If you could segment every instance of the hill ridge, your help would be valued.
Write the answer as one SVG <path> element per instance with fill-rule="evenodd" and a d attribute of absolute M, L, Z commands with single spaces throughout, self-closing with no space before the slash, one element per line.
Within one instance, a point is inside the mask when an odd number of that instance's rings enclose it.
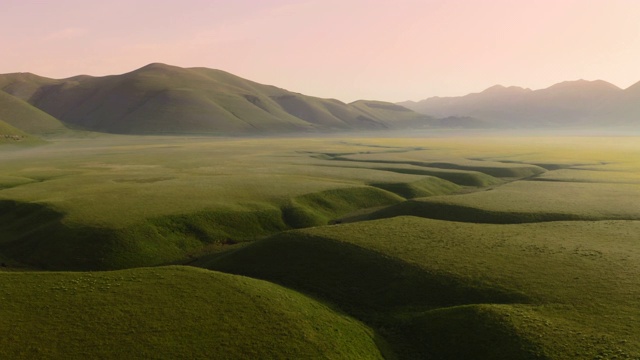
<path fill-rule="evenodd" d="M 5 92 L 58 119 L 71 128 L 112 133 L 131 134 L 266 134 L 300 132 L 319 132 L 436 127 L 442 126 L 443 121 L 413 111 L 395 104 L 377 101 L 359 101 L 348 104 L 335 99 L 326 99 L 302 94 L 245 79 L 222 70 L 199 67 L 186 68 L 160 63 L 151 63 L 126 73 L 96 77 L 80 75 L 64 79 L 49 79 L 35 75 L 21 76 L 12 74 L 0 75 L 0 87 Z"/>
<path fill-rule="evenodd" d="M 533 90 L 515 86 L 494 85 L 478 93 L 471 93 L 463 96 L 443 97 L 432 97 L 417 101 L 409 101 L 398 103 L 412 110 L 423 114 L 440 118 L 445 118 L 451 116 L 476 118 L 493 127 L 506 128 L 533 128 L 584 127 L 637 126 L 640 122 L 640 82 L 624 89 L 603 80 L 579 80 L 564 81 L 542 89 Z"/>

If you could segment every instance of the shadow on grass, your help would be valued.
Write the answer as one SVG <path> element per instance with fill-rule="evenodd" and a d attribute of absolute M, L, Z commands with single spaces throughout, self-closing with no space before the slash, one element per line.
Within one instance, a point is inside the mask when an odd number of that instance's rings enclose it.
<path fill-rule="evenodd" d="M 206 268 L 270 281 L 305 293 L 334 305 L 371 326 L 381 335 L 379 346 L 390 346 L 392 352 L 400 358 L 431 358 L 454 359 L 464 353 L 474 358 L 473 354 L 492 354 L 488 344 L 510 349 L 499 359 L 540 359 L 534 352 L 520 350 L 524 348 L 534 348 L 495 318 L 467 316 L 466 312 L 474 313 L 476 304 L 523 304 L 531 301 L 527 296 L 515 289 L 507 289 L 462 278 L 443 272 L 431 272 L 410 263 L 351 244 L 295 232 L 288 232 L 233 250 L 204 259 L 194 265 Z M 456 340 L 464 349 L 446 346 L 441 344 L 456 344 Z M 497 344 L 494 339 L 503 339 L 504 344 Z M 458 331 L 464 335 L 465 339 L 458 339 Z M 437 309 L 451 309 L 444 313 Z M 506 331 L 510 336 L 503 336 Z"/>
<path fill-rule="evenodd" d="M 368 216 L 369 220 L 389 218 L 399 216 L 414 216 L 440 220 L 475 223 L 500 224 L 514 224 L 559 221 L 600 220 L 597 218 L 590 218 L 574 214 L 563 213 L 533 212 L 494 211 L 470 207 L 454 204 L 450 204 L 438 202 L 420 201 L 408 200 L 408 201 L 382 209 L 373 213 Z"/>

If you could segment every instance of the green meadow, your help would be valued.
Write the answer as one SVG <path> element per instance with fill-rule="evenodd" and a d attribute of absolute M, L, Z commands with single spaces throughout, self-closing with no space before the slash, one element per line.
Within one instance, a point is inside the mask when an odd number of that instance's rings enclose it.
<path fill-rule="evenodd" d="M 0 357 L 16 359 L 51 358 L 173 358 L 490 359 L 640 359 L 640 138 L 627 137 L 496 134 L 475 135 L 442 131 L 410 135 L 357 137 L 353 135 L 267 138 L 233 138 L 80 134 L 29 139 L 10 125 L 0 122 L 0 129 L 25 141 L 0 138 L 0 332 Z"/>

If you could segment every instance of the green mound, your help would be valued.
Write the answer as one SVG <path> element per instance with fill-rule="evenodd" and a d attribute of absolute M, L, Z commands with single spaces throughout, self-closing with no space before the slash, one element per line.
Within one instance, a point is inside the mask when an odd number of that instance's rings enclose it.
<path fill-rule="evenodd" d="M 387 338 L 396 354 L 401 358 L 421 358 L 425 356 L 441 355 L 441 350 L 423 349 L 417 344 L 425 342 L 424 331 L 408 336 L 409 326 L 405 323 L 407 316 L 417 309 L 446 308 L 463 304 L 484 303 L 510 303 L 528 301 L 527 297 L 516 291 L 476 281 L 469 281 L 454 274 L 443 271 L 431 271 L 386 254 L 344 242 L 297 233 L 286 233 L 267 240 L 251 244 L 241 249 L 197 260 L 192 265 L 269 280 L 313 295 L 329 301 L 375 327 Z"/>
<path fill-rule="evenodd" d="M 376 329 L 390 344 L 400 358 L 459 358 L 476 352 L 479 358 L 552 359 L 592 358 L 605 353 L 627 358 L 640 355 L 640 343 L 628 340 L 640 336 L 640 312 L 636 305 L 640 287 L 638 266 L 629 266 L 637 257 L 635 234 L 640 222 L 559 222 L 513 225 L 469 224 L 408 217 L 390 219 L 292 231 L 227 252 L 199 259 L 192 264 L 216 270 L 266 279 L 311 294 L 333 303 Z M 496 346 L 505 352 L 496 356 Z"/>
<path fill-rule="evenodd" d="M 162 267 L 98 273 L 0 273 L 0 294 L 3 304 L 0 308 L 0 328 L 7 330 L 0 339 L 0 357 L 15 359 L 47 358 L 52 359 L 147 359 L 206 358 L 229 359 L 264 358 L 337 358 L 382 359 L 372 331 L 356 321 L 335 312 L 326 306 L 300 294 L 273 284 L 253 279 L 184 267 Z"/>
<path fill-rule="evenodd" d="M 409 165 L 417 167 L 423 167 L 431 169 L 458 170 L 485 174 L 490 177 L 523 179 L 539 175 L 546 172 L 547 170 L 537 165 L 516 163 L 462 159 L 457 159 L 449 161 L 430 161 L 434 156 L 429 154 L 429 150 L 417 149 L 413 151 L 391 151 L 382 153 L 368 153 L 348 154 L 341 156 L 336 156 L 332 159 L 343 161 L 365 162 L 398 165 Z M 476 186 L 476 184 L 468 184 Z"/>
<path fill-rule="evenodd" d="M 280 207 L 266 204 L 242 210 L 226 209 L 216 209 L 146 218 L 122 227 L 91 225 L 69 221 L 63 212 L 52 206 L 40 203 L 30 203 L 7 200 L 0 200 L 0 253 L 16 263 L 42 269 L 87 270 L 117 269 L 164 264 L 184 259 L 193 252 L 212 244 L 232 244 L 256 239 L 289 229 L 323 225 L 346 214 L 362 208 L 391 205 L 403 201 L 398 195 L 373 187 L 362 187 L 331 190 L 299 196 L 291 199 Z"/>
<path fill-rule="evenodd" d="M 403 200 L 398 196 L 390 192 L 378 189 L 374 187 L 363 187 L 361 188 L 354 188 L 330 190 L 301 196 L 295 198 L 282 208 L 282 213 L 283 219 L 287 224 L 293 228 L 301 228 L 328 224 L 330 221 L 359 209 L 388 205 L 398 203 Z"/>
<path fill-rule="evenodd" d="M 303 233 L 289 232 L 269 239 L 253 243 L 236 251 L 198 260 L 193 265 L 275 281 L 289 287 L 305 291 L 337 303 L 353 312 L 382 311 L 396 310 L 408 307 L 425 307 L 430 308 L 475 303 L 508 303 L 527 300 L 517 292 L 465 281 L 453 274 L 444 272 L 434 273 L 398 259 L 363 247 L 355 246 L 346 241 L 336 241 Z"/>
<path fill-rule="evenodd" d="M 372 183 L 371 185 L 385 190 L 394 193 L 407 199 L 410 199 L 420 197 L 449 194 L 460 190 L 460 187 L 453 183 L 436 177 L 429 177 L 410 183 Z"/>
<path fill-rule="evenodd" d="M 505 177 L 510 178 L 525 178 L 535 176 L 546 172 L 546 169 L 536 165 L 520 164 L 508 164 L 510 163 L 500 164 L 501 163 L 490 165 L 482 164 L 482 162 L 471 164 L 465 164 L 438 162 L 426 163 L 427 167 L 432 167 L 446 169 L 452 169 L 476 171 L 484 173 L 492 176 L 501 178 Z"/>
<path fill-rule="evenodd" d="M 500 224 L 513 224 L 552 221 L 583 220 L 598 220 L 598 218 L 578 215 L 569 213 L 537 212 L 521 212 L 490 210 L 465 206 L 427 199 L 415 199 L 379 210 L 367 215 L 367 219 L 381 219 L 399 216 L 415 216 L 442 220 L 477 223 Z"/>
<path fill-rule="evenodd" d="M 381 167 L 376 169 L 387 171 L 408 174 L 434 176 L 461 186 L 484 187 L 502 183 L 500 180 L 480 172 L 472 171 L 448 170 L 420 167 L 421 168 L 385 167 Z"/>
<path fill-rule="evenodd" d="M 437 354 L 439 359 L 536 359 L 549 359 L 554 358 L 546 356 L 540 348 L 534 345 L 509 322 L 514 306 L 508 305 L 483 304 L 481 305 L 466 305 L 428 311 L 410 318 L 406 323 L 406 329 L 403 334 L 408 339 L 419 347 L 418 354 Z"/>
<path fill-rule="evenodd" d="M 370 218 L 383 218 L 404 215 L 409 215 L 454 221 L 498 224 L 574 220 L 629 220 L 640 219 L 640 211 L 635 200 L 640 194 L 640 188 L 637 184 L 591 183 L 536 181 L 517 181 L 490 190 L 454 196 L 442 196 L 413 200 L 384 209 L 372 214 Z"/>
<path fill-rule="evenodd" d="M 484 187 L 492 185 L 501 184 L 503 181 L 493 176 L 480 171 L 475 171 L 476 168 L 470 169 L 446 168 L 430 167 L 427 163 L 412 161 L 400 161 L 379 159 L 371 159 L 378 157 L 384 157 L 385 153 L 379 153 L 374 155 L 368 155 L 365 159 L 355 158 L 352 156 L 325 154 L 327 160 L 332 160 L 338 162 L 342 162 L 342 164 L 336 166 L 351 168 L 367 168 L 403 174 L 420 175 L 432 176 L 463 186 Z M 526 170 L 520 175 L 527 174 L 528 177 L 529 171 Z M 516 175 L 512 170 L 508 170 L 509 174 Z M 371 164 L 384 164 L 384 166 L 376 165 Z M 506 172 L 501 170 L 500 173 L 505 174 Z"/>
<path fill-rule="evenodd" d="M 14 187 L 34 182 L 35 180 L 29 178 L 12 176 L 4 176 L 0 175 L 0 189 L 5 189 Z"/>

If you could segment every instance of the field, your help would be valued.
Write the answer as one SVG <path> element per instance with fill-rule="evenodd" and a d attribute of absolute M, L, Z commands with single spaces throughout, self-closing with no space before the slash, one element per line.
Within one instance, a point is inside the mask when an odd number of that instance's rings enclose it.
<path fill-rule="evenodd" d="M 0 300 L 1 358 L 121 358 L 124 353 L 138 358 L 248 358 L 319 358 L 640 359 L 640 334 L 640 139 L 633 137 L 473 134 L 435 131 L 424 136 L 358 137 L 346 135 L 327 137 L 237 138 L 84 135 L 0 146 Z"/>

